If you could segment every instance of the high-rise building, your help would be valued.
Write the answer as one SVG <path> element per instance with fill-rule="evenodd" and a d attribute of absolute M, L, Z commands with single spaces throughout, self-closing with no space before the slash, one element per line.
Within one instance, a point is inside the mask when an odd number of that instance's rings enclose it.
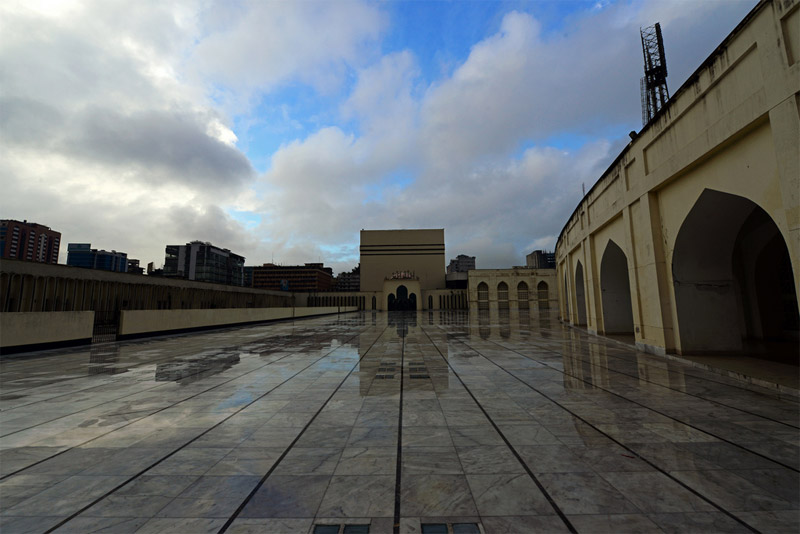
<path fill-rule="evenodd" d="M 333 291 L 334 284 L 333 273 L 331 267 L 324 267 L 323 263 L 307 263 L 302 266 L 282 266 L 269 263 L 260 266 L 253 267 L 253 288 L 300 292 L 321 291 Z"/>
<path fill-rule="evenodd" d="M 45 226 L 35 223 L 30 223 L 26 220 L 21 221 L 5 219 L 0 221 L 0 258 L 57 264 L 60 244 L 61 234 Z"/>
<path fill-rule="evenodd" d="M 68 250 L 67 265 L 85 268 L 103 270 L 117 272 L 127 272 L 128 266 L 127 254 L 122 252 L 92 249 L 90 243 L 68 243 Z"/>
<path fill-rule="evenodd" d="M 229 250 L 213 246 L 210 242 L 193 241 L 184 245 L 166 245 L 166 255 L 164 269 L 164 276 L 184 278 L 192 280 L 239 286 L 243 286 L 244 276 L 244 266 L 245 258 L 233 253 Z"/>
<path fill-rule="evenodd" d="M 555 252 L 548 252 L 540 250 L 536 250 L 526 256 L 526 267 L 537 269 L 556 269 L 555 260 Z"/>
<path fill-rule="evenodd" d="M 476 269 L 476 258 L 473 256 L 469 256 L 461 254 L 454 259 L 451 259 L 447 269 L 447 274 L 459 272 L 466 272 Z"/>

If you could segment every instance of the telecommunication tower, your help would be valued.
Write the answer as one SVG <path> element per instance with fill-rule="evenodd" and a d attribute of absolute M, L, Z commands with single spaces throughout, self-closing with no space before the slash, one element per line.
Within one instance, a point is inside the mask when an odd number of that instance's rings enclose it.
<path fill-rule="evenodd" d="M 640 80 L 643 125 L 647 124 L 665 104 L 669 97 L 666 79 L 667 71 L 664 48 L 660 25 L 656 23 L 655 25 L 640 29 L 644 60 L 644 68 L 645 76 Z"/>

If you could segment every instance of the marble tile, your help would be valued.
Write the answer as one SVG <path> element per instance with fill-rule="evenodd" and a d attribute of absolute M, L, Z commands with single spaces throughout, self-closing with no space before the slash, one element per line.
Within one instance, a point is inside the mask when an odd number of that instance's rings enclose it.
<path fill-rule="evenodd" d="M 240 517 L 245 518 L 313 518 L 320 504 L 329 483 L 331 477 L 326 475 L 288 476 L 281 476 L 275 475 L 268 478 L 241 512 Z"/>
<path fill-rule="evenodd" d="M 332 474 L 335 470 L 343 449 L 339 448 L 319 447 L 321 448 L 292 448 L 284 458 L 282 459 L 273 472 L 276 475 L 300 475 L 323 474 L 328 475 Z"/>
<path fill-rule="evenodd" d="M 397 451 L 396 447 L 348 447 L 343 450 L 338 463 L 335 469 L 334 475 L 394 475 L 396 471 L 396 465 Z"/>
<path fill-rule="evenodd" d="M 394 512 L 395 490 L 395 476 L 342 476 L 334 475 L 331 480 L 317 512 L 318 517 L 340 517 L 344 518 L 363 517 L 392 517 Z"/>
<path fill-rule="evenodd" d="M 635 472 L 608 472 L 600 473 L 601 477 L 608 482 L 641 510 L 646 513 L 674 513 L 716 511 L 715 507 L 663 474 L 655 471 L 645 472 L 633 471 Z"/>
<path fill-rule="evenodd" d="M 492 447 L 458 447 L 457 450 L 459 459 L 463 468 L 464 473 L 469 474 L 517 474 L 526 472 L 523 466 L 514 454 L 505 446 L 496 446 Z"/>
<path fill-rule="evenodd" d="M 752 533 L 751 529 L 722 512 L 698 512 L 692 513 L 651 514 L 649 516 L 659 527 L 662 531 L 672 534 L 683 534 L 688 532 L 709 533 Z M 766 532 L 772 531 L 768 528 Z"/>
<path fill-rule="evenodd" d="M 596 533 L 643 534 L 648 534 L 660 531 L 656 523 L 645 515 L 639 514 L 601 514 L 599 515 L 568 515 L 567 517 L 578 532 Z"/>
<path fill-rule="evenodd" d="M 402 452 L 402 467 L 404 475 L 439 474 L 463 474 L 463 470 L 458 456 L 454 447 L 403 447 Z"/>
<path fill-rule="evenodd" d="M 753 511 L 776 511 L 793 509 L 793 505 L 767 490 L 760 488 L 731 472 L 722 470 L 712 471 L 674 471 L 670 473 L 685 484 L 702 494 L 729 512 Z"/>
<path fill-rule="evenodd" d="M 477 515 L 477 510 L 465 476 L 461 475 L 403 475 L 401 486 L 401 516 L 440 516 L 463 515 Z"/>
<path fill-rule="evenodd" d="M 585 472 L 573 472 L 569 473 L 544 473 L 536 476 L 540 482 L 551 496 L 563 512 L 568 515 L 582 514 L 598 515 L 640 513 L 639 509 L 622 494 L 597 474 Z"/>
<path fill-rule="evenodd" d="M 554 514 L 555 511 L 527 473 L 516 474 L 467 475 L 467 479 L 479 512 L 482 517 L 489 516 L 511 516 L 544 515 Z"/>
<path fill-rule="evenodd" d="M 553 533 L 566 533 L 571 532 L 566 525 L 558 516 L 552 515 L 547 516 L 486 516 L 481 518 L 481 522 L 483 526 L 484 532 L 494 534 L 531 534 L 532 532 Z"/>
<path fill-rule="evenodd" d="M 404 426 L 402 432 L 402 443 L 403 447 L 452 447 L 453 445 L 451 434 L 446 426 Z"/>
<path fill-rule="evenodd" d="M 210 534 L 218 532 L 225 523 L 226 519 L 179 517 L 181 518 L 165 518 L 159 517 L 151 519 L 135 532 L 138 534 L 184 534 L 188 533 L 197 534 Z"/>
<path fill-rule="evenodd" d="M 60 534 L 83 534 L 87 533 L 120 534 L 131 534 L 138 531 L 150 520 L 150 517 L 92 517 L 78 516 L 57 529 L 53 532 Z"/>
<path fill-rule="evenodd" d="M 310 531 L 314 520 L 310 518 L 298 519 L 269 519 L 263 518 L 255 519 L 238 517 L 231 525 L 226 532 L 233 534 L 289 534 L 306 533 Z"/>

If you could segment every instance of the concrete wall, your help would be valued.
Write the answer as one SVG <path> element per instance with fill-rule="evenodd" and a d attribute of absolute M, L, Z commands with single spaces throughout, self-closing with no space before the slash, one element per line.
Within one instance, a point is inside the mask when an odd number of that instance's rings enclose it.
<path fill-rule="evenodd" d="M 620 302 L 602 307 L 613 300 L 603 293 L 603 258 L 611 240 L 624 252 L 629 288 L 624 287 L 625 265 L 615 262 L 605 265 L 616 281 L 604 288 L 621 296 L 629 289 L 634 332 L 638 348 L 656 353 L 736 350 L 746 333 L 741 315 L 751 315 L 742 295 L 753 291 L 735 280 L 743 266 L 730 259 L 748 238 L 753 219 L 763 210 L 775 231 L 762 234 L 780 236 L 788 254 L 789 276 L 797 280 L 800 267 L 800 62 L 794 50 L 800 50 L 800 0 L 764 1 L 760 2 L 724 42 L 673 95 L 665 108 L 643 129 L 582 199 L 559 236 L 556 249 L 562 320 L 580 325 L 585 317 L 588 330 L 601 333 L 620 329 Z M 777 271 L 759 276 L 774 279 L 787 274 Z M 800 297 L 800 284 L 794 283 L 795 301 Z M 747 329 L 748 334 L 759 330 L 759 325 Z M 581 281 L 575 278 L 581 265 Z M 747 246 L 755 252 L 764 247 Z M 617 317 L 605 317 L 611 310 Z"/>
<path fill-rule="evenodd" d="M 186 330 L 255 322 L 304 317 L 344 312 L 356 311 L 357 307 L 344 307 L 284 308 L 261 308 L 194 310 L 136 310 L 122 311 L 118 336 L 123 337 L 162 332 Z"/>
<path fill-rule="evenodd" d="M 5 349 L 29 345 L 44 346 L 48 344 L 67 344 L 81 342 L 88 342 L 92 337 L 94 317 L 94 312 L 87 311 L 83 312 L 32 312 L 0 313 L 0 348 Z"/>

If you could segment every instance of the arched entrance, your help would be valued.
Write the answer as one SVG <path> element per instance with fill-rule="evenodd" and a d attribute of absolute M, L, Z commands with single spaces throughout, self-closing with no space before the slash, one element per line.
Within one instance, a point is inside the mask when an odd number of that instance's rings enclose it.
<path fill-rule="evenodd" d="M 602 306 L 604 333 L 609 334 L 633 334 L 634 328 L 627 259 L 621 248 L 610 239 L 602 257 L 600 278 L 601 284 Z"/>
<path fill-rule="evenodd" d="M 577 320 L 577 324 L 582 326 L 587 325 L 586 314 L 585 290 L 584 285 L 583 268 L 581 262 L 578 260 L 575 271 L 575 288 Z"/>
<path fill-rule="evenodd" d="M 797 363 L 798 311 L 793 272 L 787 246 L 779 229 L 767 213 L 755 203 L 743 197 L 707 189 L 700 196 L 685 219 L 677 235 L 672 258 L 672 270 L 681 353 L 734 351 L 763 352 L 765 356 Z M 770 343 L 769 350 L 765 350 L 765 343 Z"/>
<path fill-rule="evenodd" d="M 388 307 L 389 311 L 397 311 L 416 310 L 416 293 L 410 293 L 405 285 L 401 285 L 396 288 L 397 295 L 390 294 L 388 300 Z"/>

